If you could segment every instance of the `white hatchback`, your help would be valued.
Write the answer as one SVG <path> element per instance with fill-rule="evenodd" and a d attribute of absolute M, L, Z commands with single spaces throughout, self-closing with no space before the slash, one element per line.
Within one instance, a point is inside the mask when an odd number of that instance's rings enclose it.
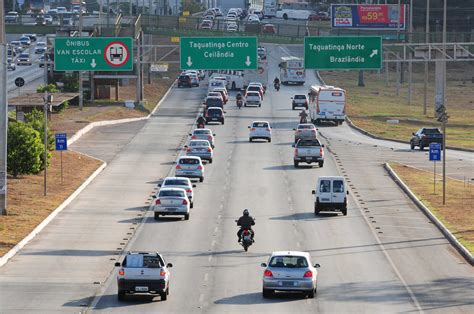
<path fill-rule="evenodd" d="M 201 158 L 196 156 L 181 156 L 178 160 L 175 169 L 175 176 L 177 177 L 198 178 L 200 182 L 204 182 L 204 167 Z"/>
<path fill-rule="evenodd" d="M 251 142 L 255 139 L 264 139 L 268 141 L 269 142 L 271 142 L 271 138 L 272 134 L 270 123 L 266 121 L 254 121 L 251 126 L 247 127 L 249 128 L 249 142 Z"/>
<path fill-rule="evenodd" d="M 153 197 L 155 199 L 153 204 L 154 218 L 156 220 L 158 220 L 160 215 L 180 215 L 184 216 L 185 220 L 189 219 L 190 206 L 190 202 L 188 198 L 185 190 L 181 188 L 161 188 L 157 195 Z"/>
<path fill-rule="evenodd" d="M 181 188 L 185 190 L 188 198 L 190 202 L 190 207 L 193 208 L 194 192 L 193 188 L 197 186 L 196 185 L 191 183 L 190 179 L 188 178 L 180 177 L 182 178 L 176 177 L 166 177 L 163 181 L 163 182 L 157 185 L 161 188 Z"/>

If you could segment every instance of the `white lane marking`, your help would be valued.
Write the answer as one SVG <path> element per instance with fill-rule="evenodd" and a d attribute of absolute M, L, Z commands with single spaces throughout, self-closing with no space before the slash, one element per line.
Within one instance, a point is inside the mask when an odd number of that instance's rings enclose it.
<path fill-rule="evenodd" d="M 218 231 L 218 226 L 216 226 L 214 230 L 214 233 L 217 233 Z"/>
<path fill-rule="evenodd" d="M 211 261 L 213 257 L 211 254 L 208 258 L 208 262 L 212 262 Z"/>
<path fill-rule="evenodd" d="M 300 242 L 296 242 L 297 247 L 301 248 L 299 247 L 301 247 L 301 243 Z"/>
<path fill-rule="evenodd" d="M 208 280 L 209 274 L 207 273 L 205 273 L 204 278 L 203 280 L 206 281 Z"/>
<path fill-rule="evenodd" d="M 202 303 L 204 300 L 204 294 L 200 294 L 199 301 L 199 303 Z"/>
<path fill-rule="evenodd" d="M 220 213 L 217 217 L 217 219 L 221 219 L 222 215 L 221 217 Z M 221 204 L 221 208 L 223 208 L 223 204 Z"/>
<path fill-rule="evenodd" d="M 216 244 L 216 241 L 214 240 L 212 240 L 211 245 L 213 248 Z"/>

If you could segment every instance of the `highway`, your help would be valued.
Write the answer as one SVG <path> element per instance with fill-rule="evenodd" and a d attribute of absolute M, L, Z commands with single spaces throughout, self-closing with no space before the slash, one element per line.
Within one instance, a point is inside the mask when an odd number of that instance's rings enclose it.
<path fill-rule="evenodd" d="M 326 147 L 324 168 L 312 167 L 293 168 L 293 128 L 297 123 L 297 112 L 290 109 L 290 97 L 297 92 L 306 93 L 309 85 L 319 83 L 309 70 L 306 86 L 284 87 L 278 93 L 269 88 L 261 108 L 236 108 L 232 99 L 226 108 L 226 124 L 211 127 L 217 135 L 214 163 L 206 166 L 206 178 L 195 190 L 196 199 L 189 221 L 171 218 L 155 221 L 150 212 L 141 220 L 157 181 L 168 175 L 197 113 L 198 105 L 207 87 L 173 90 L 150 121 L 98 128 L 79 140 L 72 148 L 106 160 L 110 164 L 99 177 L 41 233 L 4 267 L 0 268 L 0 307 L 3 313 L 32 312 L 79 312 L 87 309 L 92 312 L 149 313 L 296 312 L 431 312 L 474 313 L 474 270 L 456 252 L 442 235 L 387 176 L 381 165 L 388 160 L 407 160 L 420 165 L 426 157 L 424 152 L 409 152 L 408 145 L 370 139 L 344 126 L 320 128 L 321 138 Z M 131 297 L 125 302 L 117 302 L 114 264 L 117 248 L 125 245 L 127 250 L 159 250 L 173 266 L 169 299 L 164 302 L 140 296 Z M 302 250 L 311 253 L 314 262 L 320 264 L 318 294 L 315 299 L 306 299 L 294 294 L 281 294 L 272 299 L 263 299 L 261 295 L 261 264 L 274 250 Z M 323 215 L 314 217 L 312 191 L 319 175 L 345 175 L 351 188 L 348 216 Z M 237 242 L 235 221 L 246 207 L 257 220 L 255 243 L 246 254 Z M 273 143 L 259 142 L 249 143 L 247 126 L 254 120 L 267 119 L 273 126 Z M 270 78 L 276 76 L 278 58 L 294 49 L 269 46 Z M 459 164 L 472 172 L 472 154 L 447 150 L 464 158 Z"/>

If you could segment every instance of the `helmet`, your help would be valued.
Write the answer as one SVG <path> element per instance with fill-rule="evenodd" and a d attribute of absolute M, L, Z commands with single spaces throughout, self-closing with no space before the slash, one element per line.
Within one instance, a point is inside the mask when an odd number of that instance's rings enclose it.
<path fill-rule="evenodd" d="M 249 214 L 249 210 L 248 209 L 244 209 L 243 214 L 244 216 L 248 216 Z"/>

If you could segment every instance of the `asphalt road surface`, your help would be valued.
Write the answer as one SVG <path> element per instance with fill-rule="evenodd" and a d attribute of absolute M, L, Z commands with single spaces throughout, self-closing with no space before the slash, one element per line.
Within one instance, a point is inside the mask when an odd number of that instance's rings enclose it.
<path fill-rule="evenodd" d="M 197 105 L 206 88 L 174 89 L 153 118 L 146 122 L 102 128 L 93 131 L 77 142 L 77 149 L 109 160 L 109 166 L 83 193 L 19 254 L 0 270 L 0 307 L 3 312 L 79 312 L 88 308 L 93 312 L 149 313 L 296 312 L 409 312 L 413 311 L 467 313 L 474 312 L 474 270 L 456 252 L 442 235 L 412 203 L 382 169 L 381 164 L 390 159 L 405 158 L 419 163 L 427 157 L 421 152 L 396 151 L 399 144 L 383 141 L 377 144 L 344 126 L 319 128 L 327 149 L 324 167 L 293 167 L 292 156 L 293 128 L 297 123 L 297 112 L 290 109 L 290 98 L 294 93 L 307 92 L 309 85 L 319 83 L 309 70 L 306 87 L 283 87 L 278 93 L 269 88 L 261 108 L 236 108 L 232 100 L 227 104 L 226 124 L 211 126 L 216 135 L 216 146 L 213 164 L 206 165 L 205 181 L 195 189 L 195 204 L 188 221 L 170 218 L 155 221 L 151 212 L 146 213 L 142 224 L 137 225 L 157 181 L 168 174 L 196 114 Z M 130 297 L 124 302 L 117 301 L 114 263 L 117 257 L 115 248 L 124 246 L 131 250 L 158 250 L 173 264 L 170 296 L 166 302 L 141 296 Z M 318 293 L 316 299 L 307 299 L 295 294 L 280 294 L 272 299 L 262 299 L 261 292 L 262 263 L 274 250 L 301 250 L 310 252 L 314 262 L 320 263 Z M 348 216 L 324 215 L 314 216 L 312 191 L 319 175 L 345 175 L 351 188 Z M 235 221 L 246 207 L 257 220 L 255 244 L 245 253 L 237 243 Z M 273 127 L 273 143 L 259 142 L 249 143 L 247 126 L 254 120 L 269 120 Z M 270 78 L 276 76 L 277 59 L 293 50 L 270 46 Z M 469 169 L 469 153 L 462 164 Z M 133 238 L 129 240 L 131 227 L 137 230 Z"/>

